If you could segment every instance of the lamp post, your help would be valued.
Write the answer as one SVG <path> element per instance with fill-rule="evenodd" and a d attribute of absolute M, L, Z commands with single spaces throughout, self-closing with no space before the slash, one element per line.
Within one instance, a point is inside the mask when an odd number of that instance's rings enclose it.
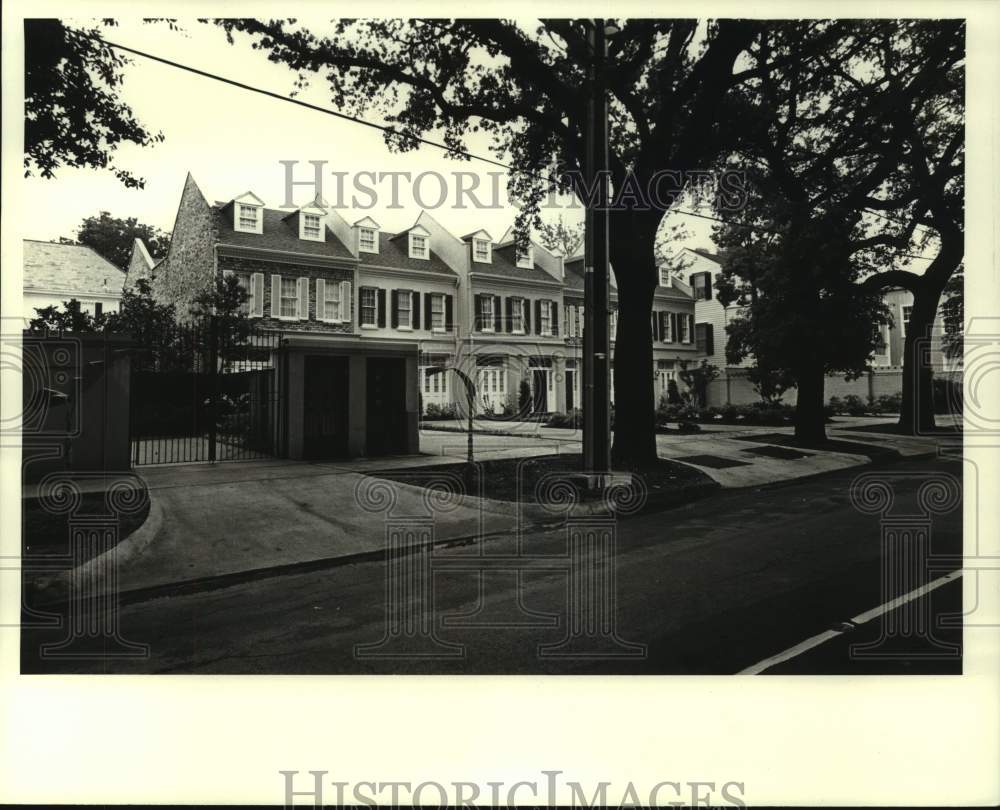
<path fill-rule="evenodd" d="M 588 111 L 585 145 L 585 171 L 590 201 L 586 209 L 585 228 L 585 275 L 584 284 L 585 306 L 583 373 L 584 424 L 583 433 L 584 472 L 593 486 L 602 486 L 610 471 L 610 407 L 609 270 L 608 108 L 604 74 L 607 51 L 607 35 L 615 30 L 606 28 L 604 19 L 596 19 L 587 23 L 589 42 L 592 58 L 589 74 L 591 89 Z"/>
<path fill-rule="evenodd" d="M 467 423 L 467 464 L 472 465 L 474 461 L 473 443 L 474 417 L 476 398 L 476 385 L 467 374 L 454 366 L 431 366 L 426 369 L 426 374 L 438 374 L 449 370 L 455 373 L 465 386 L 467 397 L 468 418 Z"/>

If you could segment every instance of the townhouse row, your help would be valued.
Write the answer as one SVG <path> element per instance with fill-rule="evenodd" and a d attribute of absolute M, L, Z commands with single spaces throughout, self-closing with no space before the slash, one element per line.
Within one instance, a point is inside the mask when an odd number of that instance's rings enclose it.
<path fill-rule="evenodd" d="M 246 310 L 257 328 L 281 332 L 281 349 L 270 359 L 276 382 L 282 390 L 281 454 L 294 458 L 417 452 L 420 413 L 464 402 L 467 391 L 454 367 L 474 381 L 479 414 L 564 412 L 580 406 L 582 390 L 582 327 L 584 312 L 583 258 L 565 258 L 532 241 L 519 250 L 511 229 L 497 240 L 484 229 L 456 237 L 424 210 L 407 230 L 392 234 L 369 215 L 351 223 L 336 211 L 311 204 L 294 211 L 272 209 L 250 191 L 227 201 L 208 202 L 190 174 L 186 177 L 167 255 L 155 264 L 137 247 L 125 283 L 149 277 L 156 297 L 185 311 L 217 274 L 235 274 L 250 294 Z M 691 285 L 664 272 L 656 289 L 653 318 L 656 396 L 664 394 L 684 361 L 696 361 L 723 339 L 711 325 L 697 322 Z M 617 297 L 612 284 L 610 317 L 613 337 L 617 320 Z"/>

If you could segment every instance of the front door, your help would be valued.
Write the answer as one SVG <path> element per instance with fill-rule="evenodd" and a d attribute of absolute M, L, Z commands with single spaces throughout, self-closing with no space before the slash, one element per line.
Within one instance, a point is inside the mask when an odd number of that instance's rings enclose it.
<path fill-rule="evenodd" d="M 548 411 L 548 372 L 544 369 L 533 369 L 533 413 L 544 413 Z"/>
<path fill-rule="evenodd" d="M 367 359 L 367 406 L 366 455 L 373 456 L 407 452 L 407 417 L 405 403 L 405 386 L 406 382 L 405 363 L 404 358 L 380 358 L 372 357 Z"/>
<path fill-rule="evenodd" d="M 304 456 L 312 460 L 347 456 L 348 412 L 348 362 L 346 357 L 307 356 L 305 360 L 303 432 L 304 440 Z"/>

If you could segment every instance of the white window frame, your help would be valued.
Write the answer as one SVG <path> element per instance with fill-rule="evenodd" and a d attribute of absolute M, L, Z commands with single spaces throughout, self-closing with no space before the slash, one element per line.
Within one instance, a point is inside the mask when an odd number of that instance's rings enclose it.
<path fill-rule="evenodd" d="M 693 316 L 688 313 L 678 313 L 679 319 L 680 342 L 683 344 L 691 344 L 693 341 L 693 322 L 692 324 Z"/>
<path fill-rule="evenodd" d="M 472 253 L 473 261 L 480 263 L 491 263 L 491 243 L 489 239 L 473 237 L 473 248 Z M 483 256 L 479 257 L 478 250 L 483 247 Z"/>
<path fill-rule="evenodd" d="M 552 302 L 547 300 L 541 300 L 539 310 L 540 319 L 539 328 L 539 334 L 542 336 L 553 336 L 552 323 Z"/>
<path fill-rule="evenodd" d="M 523 253 L 515 247 L 516 261 L 516 267 L 524 269 L 534 269 L 533 248 L 529 243 L 524 253 Z"/>
<path fill-rule="evenodd" d="M 491 333 L 495 332 L 496 314 L 494 311 L 494 297 L 491 295 L 484 295 L 479 299 L 480 303 L 480 310 L 481 332 L 487 333 Z"/>
<path fill-rule="evenodd" d="M 901 333 L 905 339 L 909 321 L 912 314 L 912 305 L 904 305 L 900 304 L 900 313 Z"/>
<path fill-rule="evenodd" d="M 379 253 L 379 234 L 378 229 L 370 227 L 360 227 L 358 237 L 358 248 L 359 252 L 363 252 L 377 254 Z M 370 246 L 366 246 L 365 241 L 366 234 L 370 234 L 372 242 Z"/>
<path fill-rule="evenodd" d="M 373 287 L 362 287 L 359 293 L 359 324 L 361 329 L 377 329 L 379 309 L 378 304 L 378 289 Z M 364 300 L 365 296 L 369 291 L 373 297 L 373 301 L 370 307 L 372 314 L 372 320 L 370 324 L 364 321 L 366 305 Z"/>
<path fill-rule="evenodd" d="M 512 334 L 521 335 L 525 335 L 526 314 L 528 303 L 527 299 L 523 298 L 514 298 L 512 301 L 512 316 L 514 319 L 512 326 Z"/>
<path fill-rule="evenodd" d="M 672 287 L 672 281 L 668 265 L 664 265 L 659 268 L 660 286 L 667 287 Z"/>
<path fill-rule="evenodd" d="M 300 232 L 300 238 L 304 240 L 321 242 L 325 242 L 325 229 L 322 216 L 320 214 L 309 212 L 299 212 Z M 316 219 L 316 226 L 317 230 L 315 234 L 308 233 L 308 228 L 307 223 L 310 218 Z"/>
<path fill-rule="evenodd" d="M 277 274 L 272 274 L 272 316 L 279 320 L 291 321 L 300 319 L 300 292 L 300 279 L 293 276 L 284 276 Z M 289 300 L 294 300 L 294 306 L 291 313 L 286 313 L 284 304 Z M 286 294 L 286 284 L 290 286 L 293 291 L 291 295 Z M 275 290 L 277 294 L 277 307 L 275 307 L 274 294 Z M 276 278 L 279 283 L 274 284 Z"/>
<path fill-rule="evenodd" d="M 234 203 L 234 230 L 238 232 L 262 234 L 263 207 L 257 205 L 239 202 Z M 250 219 L 250 216 L 244 216 L 244 210 L 249 211 L 253 213 L 253 226 L 243 224 L 244 219 Z"/>
<path fill-rule="evenodd" d="M 317 319 L 327 323 L 341 323 L 349 321 L 350 305 L 350 282 L 330 280 L 319 277 L 316 281 L 316 297 Z M 329 305 L 334 305 L 334 314 L 331 318 L 328 314 Z M 331 296 L 331 288 L 333 288 L 333 293 Z"/>
<path fill-rule="evenodd" d="M 440 293 L 433 293 L 431 296 L 431 331 L 435 333 L 446 333 L 446 308 L 445 295 Z M 439 314 L 440 320 L 440 326 L 435 326 L 435 321 Z M 438 304 L 440 307 L 440 312 L 435 311 Z"/>
<path fill-rule="evenodd" d="M 430 237 L 423 234 L 415 234 L 411 232 L 409 235 L 409 257 L 414 259 L 429 260 L 430 256 Z M 417 248 L 417 240 L 422 240 L 423 246 L 422 251 Z"/>
<path fill-rule="evenodd" d="M 235 274 L 241 288 L 245 290 L 248 294 L 247 300 L 241 305 L 239 311 L 249 317 L 253 311 L 253 278 L 255 274 L 245 271 L 237 271 Z"/>
<path fill-rule="evenodd" d="M 413 292 L 409 290 L 394 290 L 395 302 L 397 316 L 397 329 L 403 331 L 413 331 Z M 401 305 L 404 300 L 406 301 L 406 306 L 407 320 L 405 324 L 402 320 L 403 310 Z"/>

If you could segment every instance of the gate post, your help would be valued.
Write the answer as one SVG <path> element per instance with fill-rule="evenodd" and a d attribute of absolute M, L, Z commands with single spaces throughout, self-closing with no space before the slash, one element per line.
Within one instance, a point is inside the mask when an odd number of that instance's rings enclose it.
<path fill-rule="evenodd" d="M 217 404 L 218 344 L 218 337 L 216 316 L 212 314 L 209 318 L 209 356 L 208 360 L 209 368 L 209 403 L 208 414 L 209 420 L 208 451 L 208 461 L 213 464 L 217 459 L 216 445 L 217 441 Z"/>

